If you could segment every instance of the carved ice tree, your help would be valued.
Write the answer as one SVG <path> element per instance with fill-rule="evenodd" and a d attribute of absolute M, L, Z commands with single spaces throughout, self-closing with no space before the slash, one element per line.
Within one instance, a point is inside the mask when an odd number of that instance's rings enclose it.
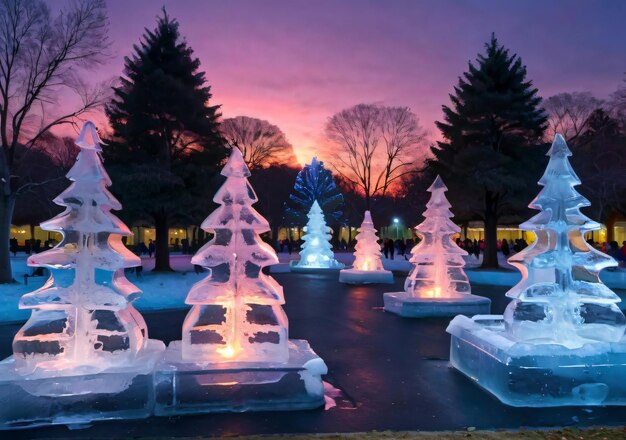
<path fill-rule="evenodd" d="M 617 341 L 622 338 L 626 324 L 625 317 L 616 304 L 621 299 L 599 280 L 599 272 L 604 268 L 617 265 L 612 258 L 596 250 L 584 240 L 585 232 L 601 229 L 601 225 L 591 220 L 579 211 L 591 204 L 573 188 L 581 183 L 571 166 L 568 159 L 571 153 L 563 137 L 557 134 L 551 147 L 547 154 L 550 158 L 546 170 L 538 183 L 544 187 L 529 206 L 541 212 L 520 225 L 520 229 L 534 232 L 537 238 L 532 245 L 508 260 L 522 271 L 522 280 L 506 294 L 514 300 L 508 305 L 504 315 L 507 331 L 517 339 L 560 344 L 572 348 L 594 341 Z"/>
<path fill-rule="evenodd" d="M 214 238 L 199 250 L 192 259 L 192 263 L 210 269 L 210 275 L 193 286 L 185 301 L 192 306 L 184 322 L 182 347 L 183 359 L 190 361 L 215 362 L 285 362 L 288 358 L 288 320 L 282 308 L 284 301 L 282 288 L 272 277 L 262 273 L 263 267 L 279 262 L 277 256 L 271 246 L 261 240 L 259 234 L 270 230 L 269 223 L 251 206 L 258 200 L 247 179 L 250 175 L 239 148 L 233 148 L 231 155 L 221 174 L 227 178 L 212 200 L 221 205 L 207 217 L 201 226 L 205 231 L 215 233 Z"/>
<path fill-rule="evenodd" d="M 313 204 L 308 214 L 308 221 L 304 229 L 305 234 L 302 238 L 304 242 L 300 254 L 301 258 L 297 264 L 298 267 L 319 268 L 325 268 L 344 267 L 334 259 L 334 254 L 332 250 L 332 246 L 329 240 L 332 238 L 331 229 L 327 225 L 324 218 L 324 214 L 316 199 Z"/>
<path fill-rule="evenodd" d="M 354 254 L 355 258 L 353 269 L 364 271 L 372 271 L 383 270 L 383 266 L 381 258 L 381 249 L 371 216 L 370 211 L 365 211 L 364 219 L 355 238 L 357 241 Z"/>
<path fill-rule="evenodd" d="M 452 298 L 459 297 L 472 293 L 469 282 L 463 268 L 465 264 L 463 257 L 468 254 L 454 242 L 453 236 L 460 232 L 460 228 L 450 219 L 454 216 L 450 210 L 451 206 L 445 195 L 447 188 L 441 178 L 438 176 L 428 190 L 432 194 L 424 213 L 425 220 L 415 228 L 421 239 L 420 243 L 413 248 L 410 262 L 414 265 L 405 282 L 405 291 L 413 297 L 430 298 Z"/>
<path fill-rule="evenodd" d="M 36 368 L 55 370 L 88 366 L 100 371 L 114 365 L 130 364 L 147 341 L 147 330 L 144 320 L 130 303 L 142 292 L 125 278 L 123 269 L 140 265 L 140 259 L 125 248 L 121 240 L 122 236 L 132 235 L 127 226 L 109 211 L 121 209 L 121 205 L 106 188 L 111 182 L 102 164 L 100 142 L 94 124 L 86 122 L 76 143 L 80 149 L 76 162 L 67 175 L 73 183 L 53 201 L 59 205 L 66 207 L 65 211 L 52 219 L 41 224 L 43 230 L 60 232 L 64 239 L 54 248 L 32 256 L 28 260 L 29 266 L 49 268 L 51 276 L 41 289 L 23 296 L 19 308 L 32 309 L 31 317 L 14 338 L 13 347 L 16 366 L 23 371 L 31 371 Z"/>

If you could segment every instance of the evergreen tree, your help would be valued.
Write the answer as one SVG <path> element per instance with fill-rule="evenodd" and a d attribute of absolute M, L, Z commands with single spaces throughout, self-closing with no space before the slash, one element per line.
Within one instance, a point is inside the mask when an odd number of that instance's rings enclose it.
<path fill-rule="evenodd" d="M 203 71 L 199 71 L 200 61 L 193 57 L 193 51 L 180 36 L 178 25 L 164 10 L 154 31 L 146 29 L 143 41 L 134 48 L 133 56 L 125 58 L 125 68 L 120 87 L 115 88 L 115 97 L 106 110 L 113 132 L 113 139 L 105 157 L 116 166 L 109 167 L 116 183 L 113 190 L 123 201 L 129 215 L 135 218 L 151 217 L 156 229 L 156 270 L 169 270 L 168 228 L 174 218 L 187 216 L 207 194 L 211 175 L 206 169 L 216 169 L 226 155 L 223 141 L 218 132 L 219 107 L 207 104 L 212 96 Z"/>
<path fill-rule="evenodd" d="M 121 205 L 106 188 L 111 182 L 100 160 L 100 142 L 92 122 L 87 122 L 77 143 L 81 149 L 75 164 L 66 176 L 74 182 L 53 201 L 66 208 L 64 212 L 41 224 L 42 229 L 63 233 L 63 240 L 53 249 L 31 256 L 28 262 L 29 266 L 46 267 L 52 271 L 51 279 L 40 289 L 21 298 L 20 308 L 32 309 L 32 315 L 15 337 L 13 348 L 17 366 L 28 371 L 38 368 L 55 370 L 83 366 L 103 369 L 111 365 L 131 363 L 147 342 L 147 330 L 144 320 L 131 304 L 141 292 L 124 277 L 124 268 L 139 266 L 141 261 L 122 244 L 121 237 L 131 235 L 130 229 L 109 211 L 121 209 Z"/>
<path fill-rule="evenodd" d="M 502 215 L 519 212 L 520 206 L 515 205 L 515 200 L 522 200 L 540 173 L 537 165 L 542 162 L 538 147 L 546 127 L 547 117 L 539 106 L 541 100 L 531 82 L 526 79 L 526 69 L 518 55 L 511 55 L 493 36 L 486 46 L 486 53 L 479 55 L 476 64 L 470 62 L 468 72 L 464 73 L 450 98 L 453 106 L 443 106 L 445 122 L 437 122 L 437 127 L 441 130 L 444 140 L 431 149 L 435 157 L 426 164 L 433 177 L 438 174 L 447 182 L 454 197 L 454 204 L 462 211 L 475 212 L 485 223 L 485 249 L 483 267 L 497 267 L 497 224 Z"/>
<path fill-rule="evenodd" d="M 521 269 L 523 279 L 506 294 L 514 300 L 507 306 L 504 316 L 507 331 L 519 340 L 562 344 L 571 348 L 579 347 L 588 342 L 599 341 L 617 342 L 623 337 L 626 320 L 617 304 L 621 299 L 600 281 L 599 272 L 604 268 L 617 265 L 612 258 L 596 250 L 584 240 L 585 232 L 601 229 L 601 225 L 591 220 L 581 213 L 580 209 L 591 204 L 573 188 L 581 183 L 567 159 L 571 154 L 562 135 L 557 135 L 548 153 L 549 163 L 538 184 L 544 187 L 529 206 L 541 212 L 519 226 L 522 230 L 533 231 L 537 237 L 535 244 L 510 258 L 510 262 Z"/>
<path fill-rule="evenodd" d="M 259 234 L 270 230 L 269 223 L 251 206 L 258 200 L 248 181 L 250 174 L 239 148 L 233 148 L 231 156 L 221 174 L 227 179 L 215 195 L 214 200 L 220 206 L 207 217 L 201 227 L 215 234 L 214 238 L 196 253 L 192 260 L 193 264 L 211 268 L 210 276 L 194 285 L 188 295 L 186 303 L 193 305 L 184 322 L 182 349 L 184 360 L 211 362 L 237 361 L 241 362 L 286 361 L 288 356 L 288 325 L 287 318 L 281 306 L 284 302 L 282 288 L 273 278 L 262 273 L 262 267 L 278 263 L 278 258 L 272 247 L 262 241 Z"/>
<path fill-rule="evenodd" d="M 332 225 L 336 225 L 342 218 L 342 211 L 344 203 L 343 198 L 333 178 L 331 171 L 325 168 L 323 162 L 314 157 L 311 163 L 304 166 L 298 174 L 293 190 L 286 205 L 285 216 L 287 223 L 302 226 L 306 224 L 309 211 L 316 200 L 323 211 L 327 221 Z"/>

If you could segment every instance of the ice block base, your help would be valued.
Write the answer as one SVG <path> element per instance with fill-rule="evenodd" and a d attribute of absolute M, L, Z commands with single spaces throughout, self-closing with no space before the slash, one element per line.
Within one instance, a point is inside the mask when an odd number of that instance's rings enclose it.
<path fill-rule="evenodd" d="M 491 301 L 487 298 L 474 295 L 467 295 L 457 298 L 419 298 L 413 297 L 403 291 L 399 292 L 394 292 L 384 293 L 384 310 L 405 317 L 414 317 L 418 318 L 427 317 L 449 317 L 459 315 L 467 315 L 484 314 L 490 312 Z"/>
<path fill-rule="evenodd" d="M 300 266 L 295 261 L 291 261 L 289 267 L 291 272 L 298 273 L 307 273 L 324 272 L 330 270 L 342 270 L 345 266 L 344 264 L 334 261 L 327 267 Z"/>
<path fill-rule="evenodd" d="M 305 340 L 289 340 L 289 360 L 285 363 L 253 363 L 235 362 L 199 364 L 183 362 L 181 354 L 181 341 L 174 341 L 168 346 L 165 358 L 157 367 L 155 375 L 156 415 L 164 416 L 216 412 L 275 411 L 313 409 L 324 405 L 324 391 L 321 376 L 327 373 L 327 368 L 323 360 L 316 355 Z"/>
<path fill-rule="evenodd" d="M 9 357 L 0 363 L 0 429 L 16 429 L 61 424 L 78 427 L 87 426 L 92 422 L 102 420 L 146 418 L 151 415 L 154 402 L 152 370 L 166 347 L 161 341 L 149 340 L 144 352 L 130 365 L 111 367 L 96 373 L 91 373 L 77 369 L 72 371 L 50 372 L 37 371 L 30 375 L 22 376 L 16 371 L 13 357 Z"/>
<path fill-rule="evenodd" d="M 394 280 L 392 271 L 382 270 L 378 270 L 368 271 L 352 269 L 344 269 L 340 271 L 339 282 L 350 284 L 392 284 Z"/>
<path fill-rule="evenodd" d="M 456 316 L 446 330 L 451 336 L 450 362 L 457 369 L 507 405 L 522 407 L 587 406 L 604 405 L 626 405 L 626 339 L 616 343 L 601 342 L 593 343 L 574 349 L 554 344 L 534 344 L 513 341 L 505 331 L 502 315 L 484 315 L 471 318 Z"/>

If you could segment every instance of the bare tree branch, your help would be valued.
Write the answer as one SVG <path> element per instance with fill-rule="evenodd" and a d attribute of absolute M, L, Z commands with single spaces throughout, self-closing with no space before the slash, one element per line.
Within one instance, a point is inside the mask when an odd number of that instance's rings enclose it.
<path fill-rule="evenodd" d="M 572 144 L 576 143 L 578 137 L 585 131 L 589 117 L 593 111 L 603 106 L 603 101 L 594 97 L 590 92 L 574 92 L 572 93 L 563 93 L 552 96 L 545 100 L 543 104 L 545 109 L 548 114 L 548 128 L 545 133 L 546 137 L 546 141 L 551 142 L 555 135 L 558 133 L 564 136 L 567 141 Z"/>
<path fill-rule="evenodd" d="M 325 130 L 332 151 L 333 163 L 336 170 L 343 178 L 358 186 L 365 196 L 366 204 L 369 210 L 371 199 L 379 196 L 384 197 L 396 181 L 416 169 L 423 160 L 420 149 L 425 146 L 425 133 L 419 125 L 418 118 L 406 107 L 388 107 L 376 104 L 360 104 L 335 114 L 328 120 Z"/>
<path fill-rule="evenodd" d="M 240 149 L 249 168 L 254 169 L 276 164 L 292 164 L 296 162 L 292 147 L 281 130 L 276 126 L 267 121 L 245 116 L 236 116 L 238 117 L 224 119 L 220 126 L 222 134 L 227 141 Z"/>

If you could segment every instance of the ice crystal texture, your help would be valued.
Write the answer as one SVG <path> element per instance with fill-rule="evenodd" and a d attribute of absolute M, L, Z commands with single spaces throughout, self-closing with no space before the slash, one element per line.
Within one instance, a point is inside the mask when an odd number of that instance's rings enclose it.
<path fill-rule="evenodd" d="M 331 229 L 326 224 L 323 213 L 317 201 L 314 202 L 308 214 L 308 222 L 304 229 L 305 234 L 303 237 L 304 243 L 300 254 L 301 258 L 297 265 L 298 267 L 313 268 L 340 268 L 344 266 L 335 260 L 330 241 L 332 237 L 330 233 Z"/>
<path fill-rule="evenodd" d="M 581 213 L 580 209 L 591 204 L 573 188 L 581 183 L 571 166 L 568 159 L 571 153 L 563 137 L 557 134 L 548 153 L 549 163 L 538 184 L 544 187 L 529 206 L 541 212 L 519 226 L 521 230 L 534 231 L 536 239 L 532 245 L 508 260 L 522 272 L 522 280 L 506 294 L 513 300 L 506 309 L 504 316 L 507 332 L 518 340 L 560 344 L 572 348 L 580 347 L 586 343 L 596 341 L 617 342 L 623 337 L 626 322 L 625 317 L 616 304 L 621 299 L 599 280 L 599 272 L 604 268 L 617 265 L 612 258 L 596 250 L 584 240 L 585 232 L 601 229 L 601 225 L 591 220 Z"/>
<path fill-rule="evenodd" d="M 370 211 L 365 211 L 364 219 L 355 238 L 357 241 L 354 254 L 355 258 L 353 269 L 365 271 L 372 271 L 383 270 L 380 245 L 378 242 L 378 237 L 376 233 L 371 216 Z"/>
<path fill-rule="evenodd" d="M 288 325 L 287 318 L 281 305 L 285 303 L 282 288 L 272 277 L 262 273 L 263 267 L 278 263 L 278 258 L 271 246 L 261 240 L 259 234 L 270 230 L 269 224 L 252 206 L 258 199 L 248 181 L 250 173 L 238 148 L 233 148 L 231 155 L 221 174 L 226 177 L 226 181 L 216 193 L 213 200 L 220 206 L 205 219 L 201 226 L 204 230 L 215 234 L 212 240 L 200 249 L 192 259 L 192 263 L 210 269 L 210 274 L 203 280 L 194 285 L 187 296 L 186 303 L 192 306 L 183 324 L 182 356 L 185 361 L 212 362 L 285 362 L 288 357 Z"/>
<path fill-rule="evenodd" d="M 463 256 L 468 254 L 454 242 L 453 236 L 460 232 L 460 228 L 451 220 L 452 214 L 450 210 L 451 206 L 445 195 L 447 188 L 441 178 L 438 176 L 428 190 L 432 194 L 424 213 L 425 220 L 415 228 L 421 239 L 420 243 L 413 248 L 410 261 L 414 266 L 405 282 L 405 290 L 408 295 L 418 298 L 461 298 L 471 293 L 470 285 L 463 268 L 465 263 Z"/>
<path fill-rule="evenodd" d="M 79 369 L 85 373 L 96 373 L 113 366 L 120 367 L 131 364 L 147 344 L 147 330 L 144 320 L 131 304 L 141 292 L 124 277 L 124 268 L 141 265 L 140 260 L 123 245 L 121 238 L 132 234 L 125 224 L 109 211 L 121 209 L 121 205 L 107 189 L 111 182 L 102 164 L 100 142 L 94 124 L 86 122 L 76 143 L 80 149 L 76 162 L 67 175 L 73 183 L 53 201 L 67 209 L 62 213 L 40 225 L 43 230 L 60 232 L 64 239 L 54 248 L 29 257 L 28 265 L 49 268 L 52 274 L 43 287 L 22 297 L 19 308 L 32 309 L 31 317 L 14 338 L 13 349 L 16 369 L 22 374 L 68 371 Z"/>

